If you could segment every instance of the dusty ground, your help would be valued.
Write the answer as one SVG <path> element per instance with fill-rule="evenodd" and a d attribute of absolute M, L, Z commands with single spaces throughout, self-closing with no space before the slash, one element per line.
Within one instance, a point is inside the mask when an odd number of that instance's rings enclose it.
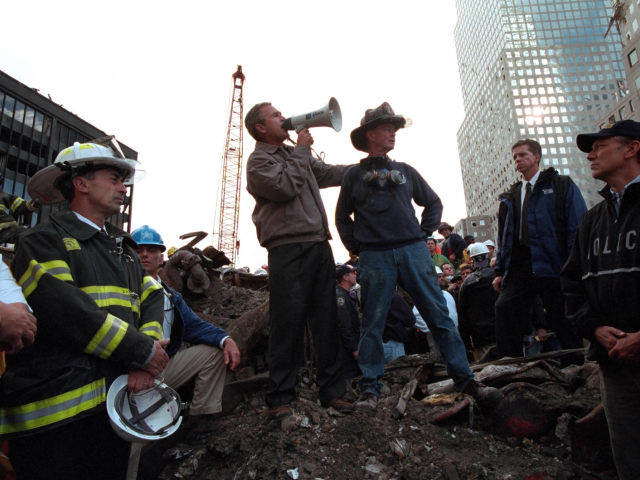
<path fill-rule="evenodd" d="M 443 379 L 437 375 L 439 357 L 430 354 L 410 357 L 410 361 L 389 365 L 384 380 L 388 387 L 373 418 L 361 413 L 345 416 L 319 406 L 312 370 L 304 368 L 299 377 L 298 398 L 293 405 L 294 415 L 280 424 L 269 420 L 264 402 L 265 389 L 254 385 L 234 410 L 221 420 L 219 430 L 211 434 L 193 435 L 186 427 L 162 444 L 156 444 L 147 454 L 147 468 L 138 475 L 140 480 L 185 478 L 194 480 L 287 479 L 457 479 L 525 479 L 530 480 L 617 479 L 611 464 L 584 446 L 603 433 L 594 427 L 578 430 L 569 427 L 572 422 L 588 414 L 600 401 L 595 364 L 564 374 L 550 362 L 521 374 L 489 382 L 507 393 L 507 399 L 495 409 L 467 408 L 438 425 L 430 424 L 437 415 L 449 410 L 451 406 L 426 406 L 420 401 L 427 393 L 427 384 Z M 204 317 L 222 326 L 266 301 L 269 294 L 224 285 L 210 298 L 189 300 L 193 309 Z M 425 365 L 416 390 L 403 415 L 398 418 L 395 409 L 402 389 L 415 374 L 417 364 Z M 531 428 L 531 435 L 509 436 L 517 419 L 520 430 Z M 356 383 L 352 381 L 347 392 L 347 400 L 357 399 Z M 258 371 L 253 365 L 238 377 L 249 378 Z M 578 443 L 583 450 L 582 460 L 575 450 Z M 265 350 L 263 342 L 255 348 Z"/>
<path fill-rule="evenodd" d="M 389 395 L 380 402 L 375 417 L 369 417 L 361 413 L 345 416 L 319 406 L 307 371 L 302 374 L 298 400 L 293 405 L 295 415 L 281 424 L 269 420 L 264 405 L 264 390 L 245 396 L 245 400 L 226 418 L 230 424 L 211 435 L 185 436 L 180 444 L 165 452 L 164 458 L 168 463 L 159 478 L 168 480 L 177 478 L 229 480 L 234 479 L 415 479 L 549 479 L 618 478 L 608 472 L 590 476 L 588 470 L 572 462 L 570 449 L 554 435 L 555 423 L 549 432 L 535 439 L 507 437 L 490 434 L 492 427 L 481 428 L 483 417 L 476 407 L 473 428 L 469 428 L 469 412 L 465 410 L 444 425 L 433 425 L 428 421 L 434 414 L 450 407 L 427 407 L 415 399 L 410 402 L 404 416 L 396 420 L 393 414 L 403 382 L 408 379 L 406 370 L 388 373 L 386 380 L 390 388 Z M 588 411 L 599 403 L 599 392 L 582 387 L 557 404 L 575 413 Z"/>

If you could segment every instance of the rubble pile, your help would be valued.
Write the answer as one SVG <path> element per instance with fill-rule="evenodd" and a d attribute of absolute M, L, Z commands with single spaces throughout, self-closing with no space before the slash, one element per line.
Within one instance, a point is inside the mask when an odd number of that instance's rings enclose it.
<path fill-rule="evenodd" d="M 506 399 L 493 410 L 483 411 L 468 397 L 458 394 L 425 396 L 430 387 L 420 381 L 420 375 L 437 366 L 430 356 L 416 355 L 399 359 L 388 366 L 384 379 L 387 389 L 374 418 L 361 413 L 345 416 L 319 405 L 312 375 L 308 369 L 300 375 L 299 398 L 293 404 L 294 415 L 280 424 L 269 420 L 264 402 L 264 388 L 245 394 L 243 400 L 220 424 L 220 430 L 209 435 L 186 436 L 164 454 L 165 467 L 158 479 L 219 479 L 430 479 L 611 479 L 616 478 L 607 447 L 606 424 L 581 425 L 576 422 L 596 410 L 600 400 L 597 385 L 591 379 L 598 367 L 593 364 L 561 370 L 549 363 L 539 361 L 520 366 L 492 379 L 486 376 L 485 383 L 501 386 Z M 399 412 L 400 399 L 413 378 L 416 386 L 403 411 Z M 347 399 L 355 400 L 354 383 Z"/>
<path fill-rule="evenodd" d="M 223 406 L 226 415 L 220 419 L 218 429 L 210 434 L 196 435 L 184 429 L 148 448 L 139 473 L 140 480 L 185 478 L 190 480 L 291 479 L 499 479 L 556 480 L 617 478 L 611 458 L 607 428 L 600 402 L 597 364 L 591 363 L 561 369 L 550 353 L 526 359 L 502 360 L 474 366 L 476 378 L 488 385 L 500 388 L 505 397 L 500 404 L 491 408 L 480 408 L 471 397 L 454 392 L 438 355 L 428 353 L 401 357 L 386 366 L 384 378 L 385 387 L 375 417 L 358 412 L 350 416 L 319 406 L 313 370 L 309 365 L 299 373 L 298 398 L 291 406 L 295 414 L 280 423 L 269 420 L 264 400 L 266 389 L 266 363 L 268 292 L 234 287 L 224 282 L 212 282 L 208 296 L 188 299 L 190 305 L 201 317 L 227 329 L 241 346 L 245 366 L 226 388 Z M 356 380 L 349 382 L 346 400 L 357 400 Z M 246 342 L 245 335 L 254 339 Z"/>
<path fill-rule="evenodd" d="M 218 317 L 230 319 L 237 319 L 245 313 L 264 304 L 269 299 L 269 292 L 265 290 L 254 290 L 234 287 L 225 283 L 219 283 L 218 287 L 213 295 L 209 295 L 203 298 L 196 297 L 191 299 L 187 299 L 189 305 L 201 318 L 210 317 Z"/>

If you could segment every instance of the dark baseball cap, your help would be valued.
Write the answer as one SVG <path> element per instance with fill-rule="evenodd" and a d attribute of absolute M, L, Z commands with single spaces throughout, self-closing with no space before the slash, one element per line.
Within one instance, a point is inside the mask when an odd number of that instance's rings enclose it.
<path fill-rule="evenodd" d="M 353 272 L 357 271 L 349 265 L 344 264 L 336 267 L 336 280 L 339 280 L 338 281 L 345 275 L 352 272 Z"/>
<path fill-rule="evenodd" d="M 581 134 L 577 136 L 576 141 L 578 148 L 583 152 L 588 153 L 592 151 L 593 142 L 601 138 L 607 138 L 617 136 L 621 136 L 628 137 L 640 140 L 640 123 L 632 120 L 622 120 L 614 123 L 605 125 L 599 132 L 590 134 Z"/>

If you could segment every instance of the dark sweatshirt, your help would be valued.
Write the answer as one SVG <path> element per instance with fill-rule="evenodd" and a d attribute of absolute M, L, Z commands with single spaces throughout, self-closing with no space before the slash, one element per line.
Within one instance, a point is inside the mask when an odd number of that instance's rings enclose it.
<path fill-rule="evenodd" d="M 350 168 L 344 176 L 341 190 L 336 209 L 336 225 L 342 241 L 349 252 L 355 254 L 362 251 L 373 250 L 379 251 L 393 249 L 423 241 L 435 231 L 440 223 L 443 207 L 439 197 L 415 169 L 409 165 L 401 162 L 390 161 L 388 170 L 397 170 L 403 173 L 406 178 L 406 184 L 394 185 L 389 181 L 381 188 L 377 182 L 367 183 L 362 178 L 363 170 L 357 165 Z M 420 223 L 416 217 L 412 199 L 418 205 L 424 207 Z"/>

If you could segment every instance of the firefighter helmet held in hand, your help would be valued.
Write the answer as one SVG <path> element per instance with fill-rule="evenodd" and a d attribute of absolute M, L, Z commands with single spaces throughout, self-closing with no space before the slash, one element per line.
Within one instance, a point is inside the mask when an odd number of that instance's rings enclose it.
<path fill-rule="evenodd" d="M 130 442 L 142 442 L 158 440 L 169 436 L 177 430 L 182 422 L 181 409 L 181 400 L 179 394 L 172 389 L 156 379 L 152 388 L 135 393 L 127 392 L 128 380 L 128 375 L 121 375 L 114 382 L 109 389 L 107 397 L 107 409 L 111 425 L 115 432 L 123 439 Z"/>

